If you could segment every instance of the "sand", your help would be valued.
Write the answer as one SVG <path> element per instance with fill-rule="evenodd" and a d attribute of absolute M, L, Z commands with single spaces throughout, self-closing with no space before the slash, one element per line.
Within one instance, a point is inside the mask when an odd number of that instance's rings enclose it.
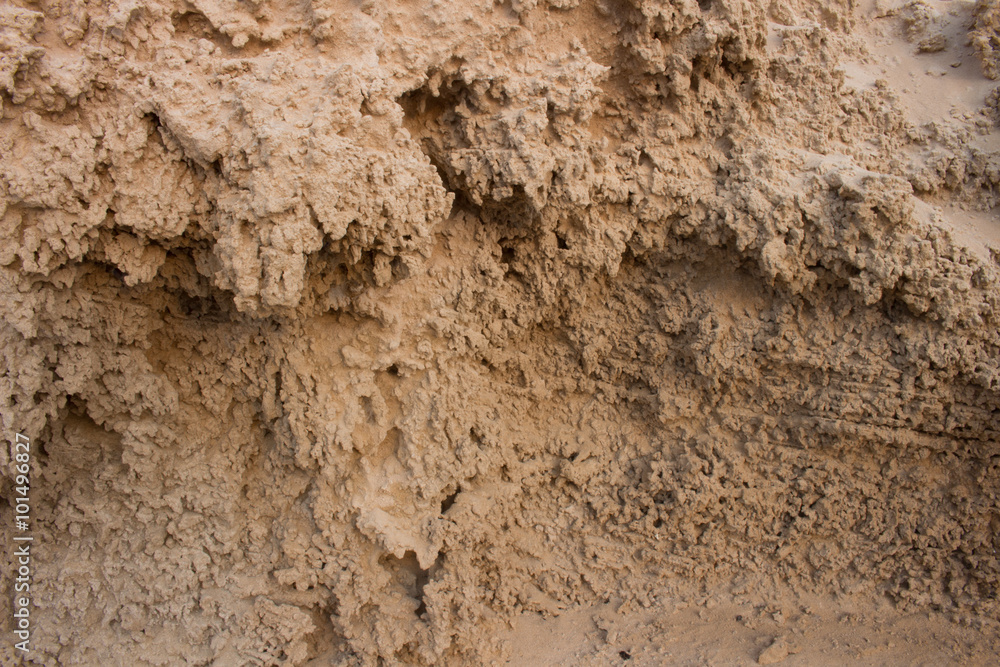
<path fill-rule="evenodd" d="M 32 536 L 30 651 L 18 649 L 14 612 L 0 614 L 0 664 L 120 665 L 995 664 L 1000 657 L 1000 90 L 1000 5 L 995 1 L 632 0 L 397 3 L 251 0 L 15 1 L 0 5 L 0 419 L 10 447 L 0 450 L 0 538 L 5 546 L 0 586 L 14 610 L 17 537 Z M 30 531 L 17 529 L 18 433 L 31 440 Z"/>

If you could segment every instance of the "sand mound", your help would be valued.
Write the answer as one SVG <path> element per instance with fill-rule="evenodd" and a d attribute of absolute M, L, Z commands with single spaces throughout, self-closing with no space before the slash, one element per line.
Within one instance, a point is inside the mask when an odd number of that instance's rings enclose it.
<path fill-rule="evenodd" d="M 795 614 L 766 600 L 814 599 L 817 619 L 857 604 L 885 615 L 928 614 L 967 633 L 947 656 L 996 656 L 1000 577 L 1000 138 L 993 76 L 997 67 L 997 3 L 701 0 L 391 3 L 137 0 L 128 2 L 19 2 L 0 7 L 0 355 L 0 416 L 12 447 L 2 453 L 2 540 L 14 545 L 15 431 L 31 438 L 32 642 L 28 660 L 43 664 L 479 664 L 517 654 L 514 620 L 578 609 L 602 632 L 567 649 L 577 661 L 664 660 L 668 650 L 621 619 L 667 607 L 739 610 L 752 659 L 795 660 L 807 643 L 781 629 Z M 628 632 L 656 650 L 633 654 L 614 644 Z M 17 568 L 11 547 L 0 583 L 11 592 Z"/>

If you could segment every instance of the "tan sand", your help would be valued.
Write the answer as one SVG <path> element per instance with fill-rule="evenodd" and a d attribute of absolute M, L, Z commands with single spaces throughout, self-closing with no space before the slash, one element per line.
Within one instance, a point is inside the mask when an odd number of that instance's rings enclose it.
<path fill-rule="evenodd" d="M 996 664 L 1000 658 L 1000 85 L 1000 3 L 959 0 L 552 0 L 396 2 L 237 0 L 10 0 L 0 6 L 0 419 L 11 446 L 0 451 L 0 538 L 5 546 L 0 591 L 14 599 L 18 431 L 31 439 L 31 653 L 17 650 L 13 614 L 0 612 L 0 665 L 327 665 Z"/>

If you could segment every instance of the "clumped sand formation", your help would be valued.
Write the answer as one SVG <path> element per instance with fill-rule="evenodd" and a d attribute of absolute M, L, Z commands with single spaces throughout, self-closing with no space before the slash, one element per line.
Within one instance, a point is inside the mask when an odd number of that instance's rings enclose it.
<path fill-rule="evenodd" d="M 842 64 L 866 59 L 863 32 L 876 14 L 917 53 L 961 46 L 939 30 L 942 12 L 958 6 L 962 42 L 996 75 L 997 3 L 907 3 L 717 0 L 578 0 L 404 3 L 251 0 L 19 1 L 0 6 L 0 278 L 2 293 L 0 408 L 5 436 L 19 429 L 39 444 L 32 487 L 36 560 L 34 660 L 41 664 L 307 664 L 460 664 L 503 659 L 505 629 L 516 614 L 619 599 L 636 610 L 686 590 L 738 596 L 782 586 L 811 594 L 886 598 L 903 610 L 941 611 L 990 629 L 1000 613 L 1000 291 L 998 254 L 948 233 L 947 209 L 987 218 L 1000 201 L 995 102 L 933 124 L 912 121 L 891 84 L 852 85 Z M 0 538 L 10 544 L 12 507 L 4 503 Z M 12 475 L 4 476 L 0 496 L 12 498 Z"/>
<path fill-rule="evenodd" d="M 979 0 L 976 4 L 974 13 L 975 17 L 972 34 L 972 41 L 982 62 L 984 74 L 994 80 L 1000 78 L 1000 0 Z"/>

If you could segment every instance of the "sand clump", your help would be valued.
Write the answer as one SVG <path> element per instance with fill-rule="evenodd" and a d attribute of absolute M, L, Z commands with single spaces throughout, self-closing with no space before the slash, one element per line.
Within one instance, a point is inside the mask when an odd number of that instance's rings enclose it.
<path fill-rule="evenodd" d="M 995 0 L 979 0 L 976 4 L 974 15 L 974 21 L 971 40 L 982 62 L 984 74 L 991 79 L 995 80 L 1000 78 L 1000 4 Z"/>
<path fill-rule="evenodd" d="M 842 653 L 831 624 L 867 617 L 874 642 L 920 643 L 929 626 L 953 639 L 943 658 L 989 662 L 997 653 L 1000 523 L 1000 162 L 995 100 L 996 2 L 874 3 L 736 0 L 380 3 L 139 0 L 135 2 L 19 2 L 0 7 L 0 355 L 0 420 L 37 443 L 32 479 L 34 664 L 489 664 L 514 656 L 560 618 L 580 618 L 581 640 L 540 664 L 608 664 L 607 658 L 661 665 L 677 632 L 691 649 L 739 615 L 732 652 L 714 658 L 787 664 L 827 659 L 907 660 L 907 652 Z M 0 538 L 11 544 L 14 473 L 4 450 Z M 11 590 L 9 554 L 0 583 Z M 687 608 L 704 614 L 663 621 Z"/>

